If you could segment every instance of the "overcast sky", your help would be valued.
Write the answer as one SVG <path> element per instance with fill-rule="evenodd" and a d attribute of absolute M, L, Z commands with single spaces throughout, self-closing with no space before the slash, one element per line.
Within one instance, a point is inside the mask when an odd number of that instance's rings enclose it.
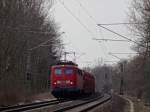
<path fill-rule="evenodd" d="M 54 5 L 53 8 L 52 12 L 55 18 L 55 21 L 59 24 L 60 28 L 60 32 L 64 32 L 66 33 L 62 35 L 63 41 L 63 43 L 68 43 L 65 47 L 65 51 L 74 51 L 78 54 L 76 54 L 77 59 L 76 60 L 80 67 L 87 66 L 92 66 L 96 65 L 98 61 L 103 64 L 105 63 L 109 64 L 113 64 L 105 61 L 118 61 L 120 60 L 108 54 L 109 52 L 116 53 L 128 53 L 135 52 L 131 50 L 131 45 L 132 47 L 133 43 L 125 42 L 112 42 L 108 41 L 106 42 L 104 41 L 99 43 L 98 41 L 92 40 L 92 38 L 107 39 L 122 39 L 122 38 L 105 30 L 101 28 L 96 25 L 97 24 L 103 23 L 128 22 L 128 18 L 127 13 L 128 15 L 129 10 L 128 8 L 131 1 L 132 0 L 57 0 Z M 123 25 L 118 25 L 120 26 L 106 26 L 109 28 L 121 34 L 129 37 L 130 39 L 130 33 L 127 28 L 127 27 Z M 115 55 L 121 58 L 126 59 L 133 56 L 131 55 L 122 55 L 124 54 L 118 55 L 119 54 Z M 69 55 L 66 57 L 70 60 L 71 60 L 75 57 L 73 55 Z M 93 17 L 89 17 L 89 15 L 91 16 Z M 71 11 L 72 15 L 70 13 Z M 67 9 L 64 8 L 66 7 Z M 87 12 L 84 11 L 86 10 Z M 88 11 L 88 16 L 87 14 Z"/>

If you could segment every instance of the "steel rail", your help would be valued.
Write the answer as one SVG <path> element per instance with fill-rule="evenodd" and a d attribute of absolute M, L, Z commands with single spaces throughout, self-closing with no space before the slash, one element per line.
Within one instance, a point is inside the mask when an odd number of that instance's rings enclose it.
<path fill-rule="evenodd" d="M 18 112 L 23 111 L 30 110 L 42 107 L 50 105 L 54 105 L 59 103 L 69 101 L 67 100 L 61 99 L 63 100 L 55 100 L 40 102 L 34 103 L 22 105 L 13 106 L 2 108 L 0 108 L 0 112 L 15 112 L 20 111 Z"/>
<path fill-rule="evenodd" d="M 87 104 L 93 102 L 102 98 L 104 97 L 102 96 L 98 96 L 94 98 L 86 101 L 76 103 L 76 104 L 64 107 L 54 110 L 52 111 L 55 112 L 62 112 L 67 111 L 72 109 L 77 108 L 79 107 Z"/>
<path fill-rule="evenodd" d="M 40 102 L 34 102 L 36 103 L 31 103 L 19 105 L 9 106 L 4 107 L 0 107 L 0 111 L 10 109 L 18 108 L 22 106 L 28 106 L 36 104 L 34 105 L 42 103 Z M 51 102 L 58 101 L 56 99 L 54 100 L 44 101 L 45 103 L 47 102 Z"/>
<path fill-rule="evenodd" d="M 77 108 L 79 107 L 95 101 L 97 100 L 101 100 L 99 99 L 103 98 L 103 95 L 95 95 L 89 98 L 85 97 L 87 98 L 82 98 L 79 100 L 74 100 L 74 104 L 69 106 L 68 105 L 64 106 L 61 104 L 66 103 L 69 101 L 73 101 L 72 100 L 66 99 L 58 100 L 54 100 L 42 102 L 35 103 L 22 105 L 17 106 L 13 106 L 4 108 L 1 108 L 0 112 L 16 112 L 29 111 L 35 109 L 39 109 L 43 107 L 48 108 L 46 107 L 48 106 L 52 106 L 50 107 L 49 107 L 51 111 L 51 108 L 55 107 L 59 107 L 55 109 L 54 108 L 53 112 L 58 112 L 67 111 L 72 109 Z M 106 102 L 106 99 L 105 100 Z"/>
<path fill-rule="evenodd" d="M 91 110 L 101 105 L 102 104 L 103 104 L 111 100 L 112 96 L 110 94 L 110 97 L 102 101 L 100 101 L 97 103 L 84 109 L 83 109 L 80 111 L 78 112 L 86 112 Z"/>

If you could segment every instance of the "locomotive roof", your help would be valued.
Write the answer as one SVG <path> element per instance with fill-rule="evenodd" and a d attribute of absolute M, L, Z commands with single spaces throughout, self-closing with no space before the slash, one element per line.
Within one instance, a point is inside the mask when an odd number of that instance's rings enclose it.
<path fill-rule="evenodd" d="M 77 64 L 71 61 L 60 61 L 55 64 L 57 65 L 70 65 L 79 66 Z"/>
<path fill-rule="evenodd" d="M 73 65 L 54 65 L 51 67 L 67 67 L 78 68 L 77 66 Z"/>
<path fill-rule="evenodd" d="M 79 66 L 75 63 L 71 61 L 62 61 L 62 60 L 58 62 L 54 65 L 52 66 L 55 67 L 77 67 Z"/>

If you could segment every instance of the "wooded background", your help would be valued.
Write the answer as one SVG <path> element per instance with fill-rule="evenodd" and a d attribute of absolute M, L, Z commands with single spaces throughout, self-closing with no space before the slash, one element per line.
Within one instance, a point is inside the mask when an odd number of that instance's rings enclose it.
<path fill-rule="evenodd" d="M 58 25 L 56 25 L 54 20 L 50 13 L 49 13 L 51 8 L 53 4 L 53 0 L 1 0 L 0 3 L 0 99 L 0 103 L 4 105 L 8 103 L 10 104 L 18 101 L 24 99 L 24 100 L 31 95 L 36 94 L 43 91 L 50 91 L 49 88 L 49 67 L 56 62 L 60 58 L 60 54 L 62 49 L 61 33 L 58 31 L 59 29 Z"/>

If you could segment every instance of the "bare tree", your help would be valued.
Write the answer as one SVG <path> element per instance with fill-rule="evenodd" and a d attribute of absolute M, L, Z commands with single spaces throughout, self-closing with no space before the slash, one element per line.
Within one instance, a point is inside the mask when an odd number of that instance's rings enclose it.
<path fill-rule="evenodd" d="M 136 70 L 134 69 L 128 68 L 130 72 L 131 72 L 136 76 L 135 79 L 137 80 L 136 82 L 132 81 L 137 84 L 137 82 L 141 84 L 139 85 L 143 85 L 143 87 L 139 86 L 139 91 L 144 91 L 144 93 L 143 93 L 145 97 L 149 95 L 150 93 L 150 86 L 149 88 L 150 82 L 150 78 L 149 76 L 150 72 L 149 68 L 150 66 L 149 61 L 150 63 L 150 57 L 149 59 L 150 53 L 150 45 L 149 47 L 150 39 L 150 0 L 133 0 L 132 5 L 131 3 L 130 14 L 129 21 L 133 23 L 139 23 L 137 24 L 133 24 L 130 26 L 131 30 L 136 38 L 137 35 L 139 37 L 138 41 L 145 46 L 145 48 L 138 45 L 135 45 L 136 49 L 137 47 L 136 51 L 141 52 L 139 53 L 143 55 L 140 55 L 133 60 L 129 63 L 132 67 L 136 67 L 136 68 Z M 137 67 L 135 66 L 139 66 L 140 64 L 140 67 Z M 138 63 L 139 65 L 136 64 Z"/>
<path fill-rule="evenodd" d="M 12 101 L 11 103 L 18 101 L 19 97 L 25 96 L 29 93 L 32 94 L 33 92 L 35 93 L 48 90 L 49 73 L 48 75 L 49 66 L 59 60 L 59 56 L 58 56 L 61 44 L 60 34 L 58 32 L 58 27 L 55 23 L 53 19 L 49 15 L 48 10 L 52 7 L 53 1 L 51 0 L 47 1 L 43 0 L 1 0 L 0 3 L 0 60 L 0 98 L 1 102 L 6 104 L 10 101 Z M 30 74 L 27 74 L 27 70 L 28 60 L 30 63 Z M 42 47 L 40 43 L 46 42 L 42 45 L 48 45 Z M 33 48 L 37 49 L 29 50 Z M 19 95 L 17 94 L 19 90 Z M 30 56 L 30 60 L 28 59 Z M 13 89 L 13 91 L 9 91 Z"/>
<path fill-rule="evenodd" d="M 92 69 L 92 73 L 93 73 L 95 77 L 96 87 L 96 91 L 101 92 L 110 93 L 110 91 L 112 87 L 112 71 L 111 73 L 112 68 L 109 66 L 103 65 L 105 66 L 98 65 L 96 66 Z"/>

